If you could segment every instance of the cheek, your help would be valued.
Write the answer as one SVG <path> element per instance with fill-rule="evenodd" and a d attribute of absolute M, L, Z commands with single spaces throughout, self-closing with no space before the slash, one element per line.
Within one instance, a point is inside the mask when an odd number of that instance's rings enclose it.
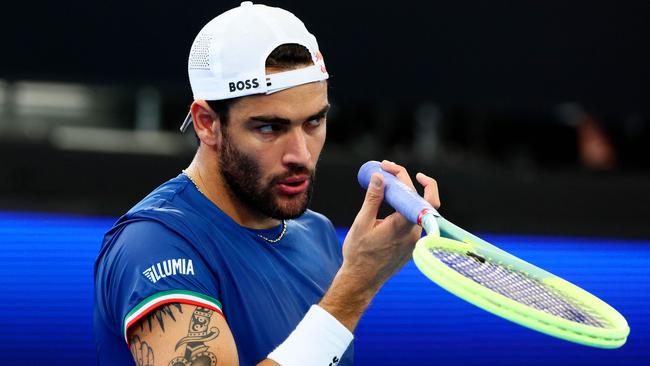
<path fill-rule="evenodd" d="M 278 170 L 278 165 L 281 161 L 281 154 L 278 149 L 266 148 L 267 149 L 256 150 L 252 152 L 250 156 L 256 161 L 260 176 L 263 181 L 266 181 L 272 178 L 274 174 L 274 172 Z"/>
<path fill-rule="evenodd" d="M 325 142 L 326 138 L 326 130 L 324 127 L 322 130 L 315 134 L 310 142 L 309 147 L 313 160 L 317 160 L 320 153 L 321 152 Z"/>

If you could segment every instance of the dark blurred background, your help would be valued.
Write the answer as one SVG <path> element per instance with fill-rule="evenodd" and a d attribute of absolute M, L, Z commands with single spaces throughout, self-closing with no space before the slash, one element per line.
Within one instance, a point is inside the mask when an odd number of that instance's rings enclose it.
<path fill-rule="evenodd" d="M 295 12 L 317 36 L 331 75 L 332 111 L 312 208 L 326 213 L 340 227 L 350 224 L 363 197 L 355 178 L 357 167 L 367 159 L 389 159 L 405 164 L 413 174 L 421 169 L 439 180 L 444 215 L 475 231 L 650 238 L 650 108 L 648 104 L 650 93 L 650 1 L 434 1 L 406 2 L 361 0 L 357 1 L 268 1 Z M 63 2 L 21 2 L 6 7 L 0 29 L 3 38 L 0 61 L 0 209 L 120 215 L 154 187 L 179 173 L 190 161 L 196 147 L 192 133 L 182 136 L 177 130 L 192 100 L 186 69 L 189 48 L 198 29 L 217 14 L 239 4 L 235 1 L 71 1 Z"/>

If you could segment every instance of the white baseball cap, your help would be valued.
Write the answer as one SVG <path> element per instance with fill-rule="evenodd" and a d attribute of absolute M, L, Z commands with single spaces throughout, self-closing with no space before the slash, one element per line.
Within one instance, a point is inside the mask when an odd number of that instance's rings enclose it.
<path fill-rule="evenodd" d="M 293 14 L 285 10 L 245 1 L 238 7 L 225 12 L 213 19 L 203 27 L 196 37 L 192 45 L 188 61 L 188 73 L 194 99 L 221 100 L 257 94 L 269 94 L 303 84 L 325 80 L 329 77 L 315 37 L 308 31 L 303 23 Z M 270 74 L 266 74 L 265 62 L 270 53 L 278 46 L 289 43 L 302 45 L 310 52 L 314 64 L 307 67 Z M 192 122 L 190 112 L 179 130 L 183 133 Z"/>

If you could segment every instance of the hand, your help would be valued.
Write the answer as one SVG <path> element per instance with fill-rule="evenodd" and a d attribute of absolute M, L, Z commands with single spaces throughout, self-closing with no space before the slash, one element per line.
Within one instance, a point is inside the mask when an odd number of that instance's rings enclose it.
<path fill-rule="evenodd" d="M 346 238 L 343 249 L 344 262 L 343 269 L 355 274 L 358 280 L 366 283 L 368 289 L 377 290 L 393 275 L 409 261 L 415 244 L 421 235 L 421 228 L 409 222 L 400 214 L 396 212 L 382 220 L 377 218 L 378 211 L 383 200 L 384 187 L 382 175 L 376 173 L 372 177 L 362 206 Z M 441 205 L 435 180 L 419 172 L 415 177 L 424 188 L 426 200 L 437 208 Z M 402 182 L 415 191 L 413 184 L 405 168 L 392 162 L 384 161 L 381 164 L 382 169 L 394 175 Z"/>
<path fill-rule="evenodd" d="M 376 218 L 384 196 L 384 187 L 382 174 L 375 173 L 372 177 L 362 206 L 345 240 L 343 248 L 343 264 L 333 281 L 328 291 L 319 304 L 353 332 L 361 315 L 382 285 L 411 259 L 413 249 L 421 234 L 421 228 L 409 222 L 400 214 L 396 212 L 382 220 Z M 436 208 L 440 207 L 440 203 L 436 180 L 418 172 L 416 179 L 424 188 L 424 198 Z M 382 169 L 394 175 L 402 182 L 415 191 L 413 184 L 405 168 L 392 162 L 384 161 L 381 164 Z"/>

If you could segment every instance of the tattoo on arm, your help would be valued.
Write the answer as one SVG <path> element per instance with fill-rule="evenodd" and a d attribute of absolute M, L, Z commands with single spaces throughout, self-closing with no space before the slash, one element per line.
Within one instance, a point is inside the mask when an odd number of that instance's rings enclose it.
<path fill-rule="evenodd" d="M 145 318 L 148 325 L 149 331 L 152 331 L 152 324 L 155 319 L 164 333 L 165 330 L 165 319 L 169 318 L 174 321 L 177 321 L 174 315 L 174 311 L 177 311 L 182 314 L 182 307 L 180 303 L 173 303 L 160 306 L 148 314 Z M 144 330 L 144 321 L 140 321 L 140 326 L 141 330 Z"/>
<path fill-rule="evenodd" d="M 135 361 L 137 366 L 154 366 L 154 357 L 152 348 L 146 342 L 141 340 L 138 336 L 133 336 L 130 340 L 130 349 Z"/>
<path fill-rule="evenodd" d="M 168 366 L 214 366 L 218 363 L 216 355 L 208 350 L 209 346 L 205 345 L 205 343 L 216 338 L 220 333 L 217 327 L 209 327 L 210 319 L 213 313 L 212 310 L 200 307 L 196 307 L 192 315 L 187 336 L 180 339 L 176 345 L 175 349 L 178 350 L 181 346 L 186 345 L 184 355 L 173 359 Z"/>

